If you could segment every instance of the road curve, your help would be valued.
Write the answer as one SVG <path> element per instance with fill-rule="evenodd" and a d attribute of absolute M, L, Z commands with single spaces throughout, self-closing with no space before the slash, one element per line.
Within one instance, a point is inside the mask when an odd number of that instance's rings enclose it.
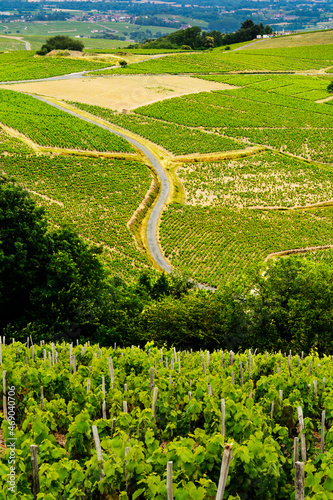
<path fill-rule="evenodd" d="M 42 97 L 30 94 L 33 97 L 50 105 L 62 111 L 64 111 L 80 119 L 107 130 L 116 135 L 123 138 L 130 143 L 144 154 L 156 172 L 161 182 L 161 192 L 153 208 L 148 221 L 147 230 L 147 240 L 150 253 L 154 260 L 162 269 L 168 273 L 170 273 L 172 268 L 165 259 L 161 251 L 156 237 L 159 217 L 168 196 L 170 189 L 168 178 L 156 157 L 144 146 L 134 139 L 133 139 L 125 134 L 114 130 L 110 127 L 97 122 L 59 105 L 52 102 Z"/>

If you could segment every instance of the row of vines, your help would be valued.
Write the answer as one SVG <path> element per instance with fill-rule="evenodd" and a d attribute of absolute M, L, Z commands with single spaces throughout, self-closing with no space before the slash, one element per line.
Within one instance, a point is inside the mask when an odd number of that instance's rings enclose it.
<path fill-rule="evenodd" d="M 173 498 L 199 500 L 215 498 L 219 477 L 224 444 L 233 442 L 233 454 L 224 499 L 294 499 L 294 463 L 299 457 L 295 456 L 294 438 L 305 435 L 306 451 L 305 498 L 333 499 L 333 482 L 332 425 L 333 413 L 332 358 L 275 353 L 257 354 L 250 351 L 236 354 L 227 351 L 201 352 L 166 350 L 147 345 L 144 350 L 134 346 L 124 349 L 85 345 L 53 344 L 29 345 L 29 339 L 26 345 L 16 342 L 1 345 L 1 372 L 6 384 L 4 397 L 15 394 L 16 492 L 12 498 L 32 499 L 30 445 L 37 445 L 40 491 L 37 498 L 50 500 L 72 498 L 166 499 L 166 470 L 168 461 L 173 461 Z M 10 450 L 8 446 L 1 458 L 0 499 L 7 498 L 8 486 L 6 479 Z M 93 424 L 97 426 L 103 458 L 98 462 L 92 431 Z M 10 442 L 11 423 L 0 413 L 5 441 Z M 303 431 L 299 427 L 299 406 L 304 416 Z M 224 417 L 221 412 L 221 399 L 225 404 Z M 323 409 L 325 413 L 324 428 L 321 423 Z"/>

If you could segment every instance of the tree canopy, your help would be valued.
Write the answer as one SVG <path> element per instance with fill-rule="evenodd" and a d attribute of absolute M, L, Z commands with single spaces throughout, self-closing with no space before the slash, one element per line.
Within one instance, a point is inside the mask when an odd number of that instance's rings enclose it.
<path fill-rule="evenodd" d="M 156 40 L 148 41 L 140 45 L 140 47 L 149 48 L 172 49 L 181 49 L 186 50 L 184 47 L 194 50 L 201 49 L 207 49 L 235 43 L 243 42 L 255 39 L 257 35 L 269 34 L 272 33 L 272 28 L 268 25 L 264 27 L 263 24 L 258 25 L 254 24 L 252 20 L 248 19 L 242 23 L 241 27 L 237 32 L 229 34 L 223 34 L 219 31 L 215 30 L 208 32 L 202 30 L 197 26 L 190 27 L 186 29 L 177 31 L 169 34 Z"/>
<path fill-rule="evenodd" d="M 68 322 L 82 320 L 84 310 L 86 315 L 95 302 L 101 289 L 104 277 L 103 268 L 96 256 L 97 249 L 90 248 L 71 230 L 67 228 L 56 231 L 48 231 L 43 209 L 38 208 L 28 193 L 11 181 L 1 178 L 0 183 L 0 328 L 6 328 L 9 324 L 16 328 L 23 327 L 32 322 L 38 324 L 44 330 L 61 330 Z"/>
<path fill-rule="evenodd" d="M 56 35 L 58 36 L 51 37 L 46 40 L 46 42 L 37 53 L 39 55 L 45 55 L 53 50 L 64 50 L 83 51 L 84 45 L 81 40 L 70 38 L 72 37 L 61 35 Z"/>

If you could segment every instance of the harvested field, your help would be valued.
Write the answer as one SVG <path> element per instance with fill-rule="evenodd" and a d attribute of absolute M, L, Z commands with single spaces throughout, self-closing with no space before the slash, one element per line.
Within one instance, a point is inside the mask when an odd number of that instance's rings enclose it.
<path fill-rule="evenodd" d="M 205 91 L 229 89 L 236 88 L 227 84 L 203 80 L 186 76 L 168 75 L 122 75 L 119 76 L 77 79 L 14 84 L 5 88 L 14 90 L 83 103 L 95 105 L 121 111 L 123 109 L 133 110 L 137 107 L 170 98 Z"/>

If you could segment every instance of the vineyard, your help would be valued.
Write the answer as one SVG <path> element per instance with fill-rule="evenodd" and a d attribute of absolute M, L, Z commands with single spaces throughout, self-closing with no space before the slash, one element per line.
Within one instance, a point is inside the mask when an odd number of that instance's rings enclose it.
<path fill-rule="evenodd" d="M 0 498 L 5 500 L 10 495 L 8 478 L 10 456 L 16 455 L 16 491 L 11 497 L 29 500 L 36 494 L 38 499 L 54 500 L 72 498 L 167 499 L 167 462 L 173 462 L 171 482 L 174 499 L 215 499 L 225 443 L 232 443 L 232 456 L 224 497 L 230 500 L 252 498 L 266 500 L 294 498 L 295 461 L 305 461 L 305 499 L 333 499 L 332 406 L 332 357 L 291 353 L 259 354 L 248 351 L 237 354 L 225 350 L 196 352 L 159 349 L 148 343 L 145 348 L 108 348 L 91 345 L 57 343 L 34 345 L 15 342 L 6 345 L 4 337 L 0 353 L 4 402 L 1 415 L 3 435 L 9 444 L 15 436 L 14 452 L 12 445 L 4 449 L 0 464 L 1 478 Z M 31 455 L 37 445 L 38 469 L 32 469 Z M 17 426 L 14 431 L 11 424 L 13 417 Z"/>
<path fill-rule="evenodd" d="M 181 180 L 185 190 L 187 204 L 203 206 L 208 205 L 242 208 L 247 207 L 288 207 L 303 206 L 323 202 L 332 201 L 333 171 L 317 164 L 313 164 L 273 152 L 269 151 L 244 159 L 232 160 L 225 160 L 225 162 L 185 164 L 177 170 L 177 175 Z"/>
<path fill-rule="evenodd" d="M 250 88 L 237 89 L 196 94 L 172 99 L 136 109 L 136 113 L 157 119 L 162 119 L 182 125 L 193 127 L 202 127 L 210 131 L 218 131 L 221 135 L 234 139 L 241 139 L 247 143 L 264 145 L 312 160 L 327 163 L 333 162 L 332 127 L 332 107 L 325 104 L 319 104 L 303 99 Z"/>
<path fill-rule="evenodd" d="M 38 203 L 44 206 L 51 225 L 67 224 L 75 228 L 86 240 L 105 246 L 104 258 L 113 272 L 127 279 L 132 279 L 139 269 L 148 265 L 148 261 L 144 254 L 138 249 L 127 224 L 147 193 L 152 181 L 152 176 L 146 166 L 142 163 L 131 161 L 70 155 L 64 156 L 45 154 L 35 154 L 20 141 L 11 138 L 2 131 L 0 138 L 0 170 L 13 177 L 28 190 Z"/>
<path fill-rule="evenodd" d="M 46 58 L 34 56 L 34 52 L 22 50 L 9 53 L 0 54 L 0 82 L 45 78 L 77 72 L 100 69 L 106 66 L 105 62 L 75 59 L 61 58 Z M 22 41 L 19 45 L 23 46 Z"/>
<path fill-rule="evenodd" d="M 252 75 L 241 75 L 207 76 L 203 75 L 198 77 L 205 80 L 216 81 L 223 83 L 228 83 L 232 85 L 262 90 L 287 96 L 294 96 L 303 99 L 307 99 L 315 101 L 321 99 L 325 99 L 329 94 L 327 90 L 329 79 L 325 76 L 318 76 L 284 75 Z"/>
<path fill-rule="evenodd" d="M 160 235 L 162 247 L 166 255 L 176 267 L 189 274 L 198 281 L 212 286 L 216 286 L 227 279 L 243 274 L 253 266 L 257 266 L 271 253 L 294 249 L 333 244 L 332 222 L 333 208 L 329 207 L 322 209 L 300 210 L 254 210 L 204 206 L 189 206 L 177 204 L 172 204 L 163 212 L 160 230 Z"/>
<path fill-rule="evenodd" d="M 20 132 L 42 146 L 49 146 L 73 149 L 118 152 L 134 152 L 134 148 L 125 140 L 101 128 L 94 125 L 78 119 L 43 102 L 37 100 L 31 96 L 6 90 L 0 90 L 1 107 L 0 116 L 0 122 L 7 126 Z"/>
<path fill-rule="evenodd" d="M 76 107 L 133 132 L 144 138 L 149 140 L 163 147 L 175 155 L 184 155 L 194 153 L 205 153 L 243 149 L 247 146 L 232 139 L 213 133 L 191 128 L 173 123 L 168 123 L 161 119 L 156 119 L 148 117 L 143 117 L 135 113 L 126 115 L 117 113 L 109 109 L 75 102 L 70 103 L 76 106 Z"/>
<path fill-rule="evenodd" d="M 222 48 L 209 53 L 199 53 L 179 54 L 144 62 L 122 69 L 113 69 L 102 71 L 97 71 L 96 74 L 160 74 L 165 73 L 178 74 L 187 73 L 200 74 L 238 72 L 269 71 L 278 72 L 289 72 L 309 70 L 318 70 L 333 66 L 333 44 L 327 45 L 316 45 L 291 48 L 267 49 L 248 49 L 244 51 L 230 51 L 226 52 Z"/>

